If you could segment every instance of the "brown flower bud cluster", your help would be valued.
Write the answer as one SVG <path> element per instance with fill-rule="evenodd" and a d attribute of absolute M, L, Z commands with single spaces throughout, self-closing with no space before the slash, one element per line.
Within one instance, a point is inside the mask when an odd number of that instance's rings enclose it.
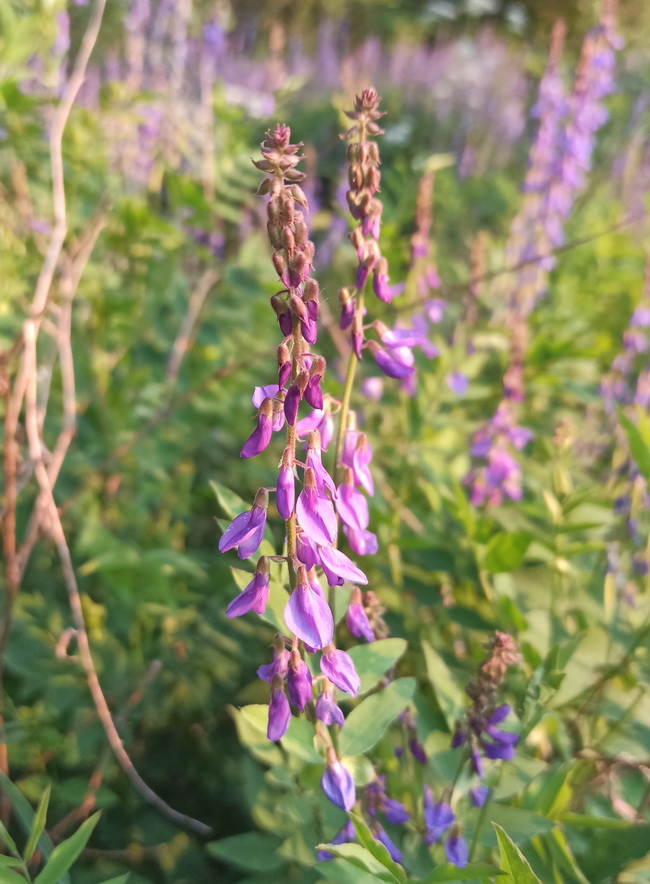
<path fill-rule="evenodd" d="M 276 314 L 282 332 L 287 337 L 292 334 L 294 316 L 300 323 L 302 335 L 309 344 L 316 341 L 319 304 L 318 283 L 310 278 L 315 246 L 309 239 L 307 226 L 302 209 L 308 207 L 307 199 L 300 185 L 306 175 L 295 167 L 305 158 L 299 152 L 303 142 L 292 144 L 289 126 L 277 124 L 273 131 L 268 130 L 261 146 L 263 159 L 253 162 L 256 167 L 267 174 L 258 191 L 260 195 L 269 194 L 267 210 L 267 228 L 273 251 L 273 264 L 285 289 L 271 297 L 271 304 Z"/>
<path fill-rule="evenodd" d="M 358 263 L 354 287 L 343 288 L 339 294 L 341 305 L 340 327 L 344 330 L 352 326 L 353 345 L 358 357 L 363 341 L 361 312 L 355 303 L 356 294 L 362 292 L 371 273 L 373 274 L 373 288 L 377 296 L 384 300 L 389 300 L 387 263 L 381 254 L 378 243 L 383 205 L 376 195 L 380 187 L 379 154 L 377 143 L 368 139 L 383 132 L 376 122 L 384 114 L 379 110 L 380 98 L 373 89 L 367 89 L 355 98 L 354 110 L 345 112 L 347 116 L 356 122 L 341 137 L 347 141 L 348 187 L 346 196 L 350 212 L 357 225 L 350 235 L 350 239 L 357 253 Z"/>
<path fill-rule="evenodd" d="M 504 681 L 508 666 L 521 662 L 521 658 L 516 641 L 509 634 L 497 631 L 494 637 L 487 642 L 485 646 L 488 651 L 488 657 L 480 663 L 477 673 L 466 687 L 466 692 L 473 701 L 477 711 L 483 711 L 494 706 L 495 699 L 501 685 Z"/>

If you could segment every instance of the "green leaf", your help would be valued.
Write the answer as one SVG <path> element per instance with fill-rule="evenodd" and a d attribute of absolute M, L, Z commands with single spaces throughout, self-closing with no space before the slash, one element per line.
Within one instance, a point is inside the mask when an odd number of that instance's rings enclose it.
<path fill-rule="evenodd" d="M 403 868 L 392 859 L 386 847 L 379 841 L 374 838 L 371 831 L 362 818 L 352 812 L 349 815 L 353 823 L 359 843 L 375 857 L 391 874 L 395 879 L 403 884 L 406 880 L 406 875 Z"/>
<path fill-rule="evenodd" d="M 51 786 L 48 785 L 40 800 L 36 811 L 23 856 L 25 862 L 29 862 L 33 854 L 39 839 L 45 827 L 47 812 L 51 790 Z"/>
<path fill-rule="evenodd" d="M 126 884 L 130 876 L 130 873 L 126 873 L 126 874 L 101 882 L 101 884 Z"/>
<path fill-rule="evenodd" d="M 358 645 L 352 648 L 348 652 L 353 661 L 361 681 L 360 694 L 364 694 L 375 686 L 379 680 L 397 661 L 403 655 L 407 648 L 407 640 L 400 638 L 387 638 L 363 645 Z"/>
<path fill-rule="evenodd" d="M 57 884 L 74 863 L 88 842 L 101 814 L 97 812 L 86 820 L 72 836 L 59 844 L 55 847 L 47 864 L 34 881 L 34 884 Z"/>
<path fill-rule="evenodd" d="M 507 829 L 510 838 L 517 844 L 522 844 L 536 836 L 552 830 L 555 826 L 555 822 L 522 807 L 515 807 L 492 802 L 490 806 L 490 821 L 502 827 Z M 479 843 L 487 847 L 492 847 L 496 845 L 496 839 L 493 831 L 487 827 L 479 833 Z M 480 815 L 480 809 L 473 808 L 467 812 L 465 819 L 468 826 L 476 825 Z"/>
<path fill-rule="evenodd" d="M 282 857 L 277 851 L 283 841 L 270 833 L 250 832 L 244 834 L 232 836 L 207 844 L 207 851 L 212 856 L 239 868 L 251 871 L 271 871 L 279 868 L 285 863 Z"/>
<path fill-rule="evenodd" d="M 342 755 L 356 755 L 361 754 L 372 748 L 380 739 L 390 724 L 403 710 L 412 699 L 415 691 L 416 683 L 415 678 L 403 678 L 393 682 L 379 692 L 366 698 L 350 713 L 340 734 L 339 746 Z"/>
<path fill-rule="evenodd" d="M 502 827 L 493 822 L 497 837 L 500 855 L 500 862 L 502 870 L 508 873 L 512 884 L 543 884 L 534 873 L 527 860 Z"/>
<path fill-rule="evenodd" d="M 21 823 L 27 836 L 31 830 L 34 819 L 34 812 L 31 806 L 20 790 L 4 773 L 0 770 L 0 785 L 3 792 L 8 795 L 13 808 Z M 47 860 L 52 854 L 55 847 L 47 833 L 44 830 L 38 842 L 38 848 Z M 0 833 L 7 844 L 15 849 L 16 845 L 8 840 L 8 833 L 0 828 Z M 71 884 L 67 874 L 61 878 L 60 884 Z M 18 856 L 18 850 L 14 850 Z"/>
<path fill-rule="evenodd" d="M 503 876 L 505 873 L 493 866 L 485 864 L 471 864 L 461 869 L 451 864 L 446 863 L 437 866 L 422 882 L 422 884 L 446 884 L 446 882 L 457 882 L 483 880 L 487 880 L 499 876 Z"/>
<path fill-rule="evenodd" d="M 325 850 L 346 861 L 352 865 L 373 875 L 376 879 L 393 884 L 402 884 L 402 879 L 397 878 L 379 861 L 366 849 L 360 845 L 353 843 L 347 843 L 339 845 L 321 844 L 317 846 L 317 850 Z"/>
<path fill-rule="evenodd" d="M 511 533 L 500 533 L 490 539 L 482 563 L 484 568 L 491 573 L 509 572 L 517 568 L 520 564 L 533 538 L 528 532 L 513 532 Z"/>
<path fill-rule="evenodd" d="M 282 763 L 283 759 L 281 751 L 277 745 L 268 740 L 266 734 L 268 718 L 268 704 L 251 704 L 239 709 L 235 707 L 229 706 L 228 711 L 235 723 L 240 742 L 259 760 L 270 765 Z"/>
<path fill-rule="evenodd" d="M 15 857 L 20 857 L 20 853 L 15 842 L 11 836 L 2 822 L 0 820 L 0 839 L 4 844 L 7 847 L 11 850 Z"/>
<path fill-rule="evenodd" d="M 24 876 L 13 870 L 5 867 L 0 869 L 0 881 L 3 884 L 26 884 L 26 879 Z"/>
<path fill-rule="evenodd" d="M 650 447 L 646 443 L 638 426 L 631 421 L 619 406 L 618 413 L 619 421 L 626 435 L 632 455 L 639 470 L 646 480 L 650 480 Z"/>
<path fill-rule="evenodd" d="M 560 822 L 579 828 L 628 829 L 635 824 L 620 818 L 613 818 L 601 817 L 590 815 L 582 815 L 570 812 L 565 812 L 559 818 Z"/>
<path fill-rule="evenodd" d="M 247 510 L 251 509 L 251 503 L 245 501 L 237 494 L 216 481 L 210 480 L 209 484 L 226 518 L 230 520 L 234 519 L 236 515 Z"/>
<path fill-rule="evenodd" d="M 453 731 L 455 721 L 466 704 L 466 696 L 442 658 L 427 641 L 422 640 L 421 645 L 424 654 L 428 678 L 442 712 L 444 716 L 450 731 Z"/>

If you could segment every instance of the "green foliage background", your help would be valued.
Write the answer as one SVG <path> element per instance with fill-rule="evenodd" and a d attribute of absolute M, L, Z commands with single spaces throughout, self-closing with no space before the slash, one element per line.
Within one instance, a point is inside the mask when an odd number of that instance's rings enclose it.
<path fill-rule="evenodd" d="M 104 770 L 96 801 L 102 816 L 71 878 L 81 884 L 130 873 L 129 882 L 361 882 L 378 879 L 341 858 L 316 867 L 313 847 L 333 837 L 343 819 L 317 789 L 323 765 L 298 721 L 281 748 L 265 743 L 260 706 L 268 697 L 254 670 L 268 658 L 273 628 L 255 618 L 227 621 L 223 610 L 235 591 L 231 557 L 217 554 L 218 520 L 231 518 L 274 473 L 274 455 L 241 462 L 238 453 L 250 429 L 252 386 L 273 381 L 277 329 L 267 301 L 275 286 L 250 160 L 266 126 L 280 118 L 317 154 L 323 192 L 333 194 L 344 151 L 338 139 L 344 97 L 281 89 L 273 119 L 252 118 L 214 89 L 214 200 L 207 199 L 203 181 L 159 155 L 146 188 L 135 188 L 111 159 L 107 122 L 135 126 L 139 107 L 117 82 L 102 86 L 99 109 L 74 108 L 64 142 L 70 249 L 99 216 L 103 226 L 75 298 L 73 326 L 79 426 L 56 488 L 77 572 L 97 671 L 136 768 L 165 801 L 214 827 L 214 843 L 207 846 L 164 819 L 134 792 L 108 751 L 79 666 L 56 655 L 57 642 L 70 621 L 58 559 L 49 541 L 40 540 L 29 559 L 4 660 L 7 704 L 4 728 L 13 780 L 32 807 L 51 785 L 48 829 L 81 803 L 94 768 Z M 510 677 L 507 694 L 522 724 L 517 760 L 491 772 L 496 799 L 489 820 L 467 807 L 463 815 L 466 837 L 478 845 L 477 861 L 497 862 L 497 836 L 488 822 L 500 823 L 543 881 L 636 884 L 650 880 L 647 760 L 650 735 L 647 579 L 638 580 L 635 605 L 625 605 L 606 576 L 606 541 L 625 536 L 611 506 L 618 489 L 610 469 L 613 438 L 602 414 L 597 384 L 617 352 L 632 309 L 642 296 L 646 251 L 645 222 L 623 224 L 640 162 L 629 146 L 648 142 L 648 112 L 633 113 L 644 93 L 647 58 L 638 59 L 637 29 L 646 27 L 636 3 L 621 4 L 633 64 L 624 63 L 587 192 L 576 207 L 547 297 L 533 317 L 522 420 L 536 435 L 523 458 L 525 500 L 483 512 L 471 506 L 460 483 L 470 465 L 469 439 L 497 405 L 508 350 L 505 330 L 487 320 L 503 294 L 503 277 L 483 287 L 477 351 L 469 357 L 447 342 L 460 314 L 474 236 L 486 231 L 488 270 L 503 267 L 503 244 L 518 203 L 529 137 L 521 137 L 505 165 L 488 158 L 479 177 L 464 177 L 443 157 L 434 192 L 434 235 L 448 313 L 436 337 L 442 356 L 419 364 L 418 393 L 411 399 L 389 383 L 382 402 L 362 404 L 375 452 L 376 497 L 369 503 L 381 552 L 365 562 L 371 586 L 386 605 L 393 646 L 354 652 L 368 690 L 395 663 L 394 699 L 385 698 L 386 734 L 354 734 L 360 752 L 373 749 L 399 799 L 413 802 L 418 781 L 401 773 L 392 755 L 402 736 L 390 723 L 410 700 L 438 784 L 451 782 L 458 762 L 448 746 L 453 723 L 466 703 L 463 688 L 483 653 L 482 644 L 496 628 L 517 635 L 525 661 Z M 18 89 L 34 52 L 48 56 L 58 5 L 0 2 L 0 228 L 0 349 L 8 350 L 26 313 L 47 239 L 26 224 L 25 197 L 35 218 L 51 217 L 50 179 L 41 99 Z M 453 123 L 438 124 L 426 100 L 416 107 L 389 90 L 383 158 L 384 248 L 394 281 L 406 278 L 418 180 L 426 164 L 453 147 Z M 286 5 L 267 3 L 261 21 L 285 16 L 287 28 L 304 29 L 324 14 L 352 12 L 359 35 L 379 32 L 387 43 L 412 31 L 423 4 Z M 175 383 L 166 381 L 167 362 L 190 296 L 207 268 L 219 271 Z M 548 42 L 548 8 L 537 4 L 528 36 L 502 31 L 530 76 L 531 103 Z M 351 279 L 355 258 L 345 240 L 318 279 L 334 314 L 338 287 Z M 431 859 L 411 833 L 403 846 L 412 874 L 431 881 Z M 225 245 L 219 261 L 188 235 L 188 224 L 223 232 Z M 99 56 L 120 40 L 124 5 L 109 3 Z M 59 429 L 60 381 L 55 371 L 44 438 L 54 440 Z M 332 198 L 313 218 L 317 250 L 338 211 Z M 593 11 L 575 3 L 570 10 L 571 41 L 594 22 Z M 467 395 L 458 398 L 445 385 L 449 371 L 462 368 L 471 378 Z M 21 494 L 18 533 L 23 534 L 35 495 L 33 482 Z M 337 396 L 336 351 L 324 334 L 331 392 Z M 73 49 L 89 11 L 72 7 Z M 643 419 L 635 452 L 640 467 L 650 444 Z M 463 14 L 445 33 L 480 25 Z M 15 814 L 9 828 L 20 847 L 26 837 Z M 283 543 L 276 522 L 268 538 L 277 551 Z M 404 302 L 413 301 L 415 281 L 408 277 Z M 626 173 L 613 176 L 612 165 L 623 156 Z M 367 762 L 359 761 L 358 783 L 368 776 Z"/>

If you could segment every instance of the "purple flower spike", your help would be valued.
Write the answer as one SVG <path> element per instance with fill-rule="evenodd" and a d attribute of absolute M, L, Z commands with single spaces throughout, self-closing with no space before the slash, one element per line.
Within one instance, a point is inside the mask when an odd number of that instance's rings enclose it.
<path fill-rule="evenodd" d="M 328 605 L 323 597 L 314 592 L 308 580 L 306 571 L 304 567 L 298 567 L 298 584 L 291 594 L 284 611 L 284 618 L 287 625 L 294 635 L 305 642 L 310 648 L 321 649 L 331 642 L 334 626 L 332 614 Z"/>
<path fill-rule="evenodd" d="M 330 747 L 327 751 L 327 766 L 321 780 L 322 789 L 328 799 L 337 806 L 346 811 L 351 811 L 355 805 L 356 797 L 354 782 L 352 776 L 337 758 L 334 750 Z"/>
<path fill-rule="evenodd" d="M 316 718 L 326 725 L 336 724 L 343 728 L 345 721 L 343 713 L 334 700 L 333 686 L 326 678 L 324 681 L 323 691 L 318 695 L 315 705 Z"/>
<path fill-rule="evenodd" d="M 268 504 L 268 492 L 262 489 L 257 493 L 252 509 L 236 516 L 219 540 L 218 548 L 222 553 L 238 547 L 238 556 L 242 559 L 247 558 L 255 552 L 261 543 L 265 529 Z"/>
<path fill-rule="evenodd" d="M 319 553 L 320 562 L 326 575 L 329 586 L 341 585 L 346 579 L 350 582 L 364 585 L 368 583 L 366 575 L 343 553 L 339 550 L 331 546 L 319 546 Z"/>
<path fill-rule="evenodd" d="M 282 464 L 279 474 L 276 490 L 276 503 L 279 514 L 285 521 L 289 520 L 293 512 L 295 500 L 295 480 L 291 447 L 287 447 L 284 452 Z"/>
<path fill-rule="evenodd" d="M 271 439 L 273 427 L 273 400 L 267 397 L 262 403 L 258 412 L 257 425 L 255 429 L 248 439 L 240 453 L 240 457 L 249 458 L 254 457 L 267 447 Z"/>
<path fill-rule="evenodd" d="M 308 667 L 305 662 L 301 659 L 299 651 L 293 650 L 291 653 L 291 659 L 288 671 L 287 681 L 290 701 L 293 705 L 298 707 L 301 713 L 303 712 L 306 704 L 312 700 L 312 678 Z"/>
<path fill-rule="evenodd" d="M 445 855 L 448 862 L 459 868 L 463 868 L 467 866 L 469 852 L 467 842 L 459 835 L 452 835 L 447 840 L 445 844 Z"/>
<path fill-rule="evenodd" d="M 403 862 L 402 854 L 384 830 L 376 824 L 373 828 L 373 838 L 385 846 L 391 858 L 394 862 L 401 863 Z"/>
<path fill-rule="evenodd" d="M 284 683 L 281 676 L 276 675 L 273 679 L 272 684 L 268 718 L 267 737 L 270 741 L 275 742 L 281 739 L 285 734 L 289 726 L 291 715 L 289 703 L 284 690 Z"/>
<path fill-rule="evenodd" d="M 404 347 L 390 351 L 387 351 L 374 341 L 370 341 L 368 345 L 371 352 L 380 369 L 388 376 L 393 378 L 402 380 L 413 375 L 415 369 L 413 364 L 412 353 L 408 348 Z M 411 354 L 410 360 L 406 354 Z"/>
<path fill-rule="evenodd" d="M 262 556 L 258 562 L 256 574 L 253 579 L 239 596 L 232 600 L 226 609 L 226 616 L 230 618 L 240 616 L 252 610 L 259 614 L 263 614 L 268 600 L 269 588 L 269 568 L 266 556 Z"/>
<path fill-rule="evenodd" d="M 333 684 L 341 690 L 354 696 L 358 693 L 360 686 L 360 680 L 351 657 L 346 652 L 336 649 L 333 644 L 329 644 L 327 650 L 323 653 L 320 663 L 321 670 Z"/>
<path fill-rule="evenodd" d="M 323 546 L 327 546 L 336 541 L 337 531 L 337 521 L 332 502 L 326 498 L 319 496 L 316 485 L 316 478 L 312 468 L 305 470 L 305 483 L 296 503 L 296 513 L 299 525 L 308 537 L 316 543 Z"/>
<path fill-rule="evenodd" d="M 366 613 L 361 603 L 358 601 L 350 603 L 346 616 L 346 622 L 348 629 L 352 635 L 358 638 L 364 638 L 369 642 L 375 641 L 375 636 Z"/>

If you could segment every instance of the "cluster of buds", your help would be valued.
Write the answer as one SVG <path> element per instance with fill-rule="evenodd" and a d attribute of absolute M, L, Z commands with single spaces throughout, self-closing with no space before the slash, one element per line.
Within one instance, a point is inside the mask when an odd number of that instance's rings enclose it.
<path fill-rule="evenodd" d="M 515 425 L 511 401 L 504 399 L 490 421 L 476 432 L 471 449 L 472 456 L 479 459 L 479 463 L 468 472 L 463 481 L 465 485 L 470 486 L 472 504 L 479 506 L 484 505 L 493 506 L 501 504 L 505 495 L 512 500 L 520 500 L 522 495 L 522 483 L 521 466 L 512 454 L 512 449 L 522 450 L 532 437 L 531 430 Z"/>
<path fill-rule="evenodd" d="M 521 659 L 516 641 L 508 633 L 496 632 L 494 637 L 485 645 L 489 655 L 479 665 L 477 673 L 465 688 L 473 704 L 468 708 L 462 721 L 457 722 L 452 741 L 452 748 L 468 745 L 470 762 L 476 774 L 482 779 L 483 773 L 482 758 L 507 760 L 514 757 L 514 747 L 519 739 L 518 735 L 497 727 L 512 711 L 508 704 L 497 704 L 498 695 L 509 666 L 519 663 Z M 481 803 L 481 793 L 477 793 L 474 803 Z"/>

